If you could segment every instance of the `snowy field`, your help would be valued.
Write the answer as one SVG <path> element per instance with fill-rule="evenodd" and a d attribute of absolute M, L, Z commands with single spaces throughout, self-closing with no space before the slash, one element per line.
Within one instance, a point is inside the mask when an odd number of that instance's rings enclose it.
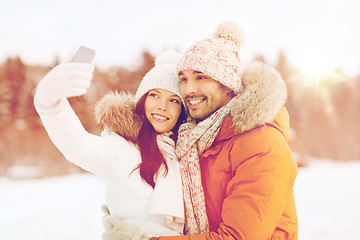
<path fill-rule="evenodd" d="M 7 178 L 0 178 L 0 240 L 100 240 L 103 229 L 101 220 L 102 216 L 100 207 L 104 202 L 104 191 L 101 181 L 95 176 L 91 174 L 78 174 L 62 177 L 56 177 L 38 180 L 11 180 Z M 340 163 L 335 163 L 327 161 L 317 161 L 304 168 L 301 168 L 295 184 L 295 190 L 299 224 L 299 240 L 360 240 L 360 162 Z"/>

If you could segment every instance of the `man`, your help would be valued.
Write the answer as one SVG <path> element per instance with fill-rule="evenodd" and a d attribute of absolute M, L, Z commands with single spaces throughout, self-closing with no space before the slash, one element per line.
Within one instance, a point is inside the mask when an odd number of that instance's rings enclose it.
<path fill-rule="evenodd" d="M 160 240 L 171 239 L 246 239 L 252 240 L 271 239 L 297 239 L 297 220 L 293 190 L 293 186 L 298 170 L 287 142 L 289 138 L 289 116 L 284 106 L 286 99 L 286 87 L 278 72 L 259 62 L 243 68 L 239 58 L 238 50 L 243 41 L 241 30 L 235 23 L 226 22 L 218 26 L 214 37 L 201 41 L 188 49 L 178 64 L 178 71 L 181 84 L 181 93 L 192 119 L 181 126 L 177 146 L 177 154 L 180 160 L 186 215 L 185 236 L 171 237 L 159 237 Z"/>

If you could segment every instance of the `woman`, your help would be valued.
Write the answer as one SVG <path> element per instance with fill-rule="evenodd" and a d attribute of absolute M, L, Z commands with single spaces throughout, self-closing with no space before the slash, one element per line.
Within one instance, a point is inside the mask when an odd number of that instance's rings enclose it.
<path fill-rule="evenodd" d="M 104 97 L 96 106 L 97 119 L 102 129 L 101 137 L 89 133 L 82 127 L 81 123 L 66 99 L 68 97 L 81 95 L 85 93 L 91 81 L 94 68 L 91 64 L 75 63 L 69 63 L 61 64 L 48 73 L 40 82 L 33 102 L 52 141 L 68 160 L 90 172 L 97 174 L 104 180 L 106 188 L 106 200 L 110 214 L 108 218 L 104 218 L 104 223 L 107 230 L 103 235 L 103 239 L 109 239 L 116 234 L 116 220 L 121 219 L 124 223 L 135 227 L 133 233 L 147 232 L 149 236 L 138 236 L 143 239 L 151 236 L 182 234 L 184 219 L 184 214 L 179 164 L 175 156 L 174 140 L 177 134 L 177 129 L 185 117 L 184 107 L 179 90 L 179 83 L 176 74 L 176 64 L 180 56 L 175 51 L 167 51 L 159 56 L 155 62 L 155 67 L 145 75 L 138 89 L 134 98 L 128 94 L 111 94 Z M 133 234 L 129 239 L 135 239 Z"/>

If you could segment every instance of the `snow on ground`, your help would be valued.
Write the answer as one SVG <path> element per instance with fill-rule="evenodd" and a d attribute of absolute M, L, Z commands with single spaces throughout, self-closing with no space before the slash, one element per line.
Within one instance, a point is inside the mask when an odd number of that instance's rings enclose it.
<path fill-rule="evenodd" d="M 309 167 L 301 168 L 298 176 L 296 180 L 294 189 L 299 223 L 299 240 L 360 240 L 360 234 L 360 162 L 349 162 L 347 163 L 333 162 L 323 160 L 314 162 Z"/>
<path fill-rule="evenodd" d="M 0 240 L 95 240 L 100 240 L 103 229 L 102 224 L 102 215 L 100 206 L 105 203 L 104 198 L 104 191 L 102 183 L 99 178 L 91 174 L 78 174 L 62 177 L 56 177 L 37 180 L 11 180 L 4 178 L 0 178 Z"/>
<path fill-rule="evenodd" d="M 34 180 L 13 180 L 6 178 L 0 178 L 0 240 L 73 240 L 100 240 L 103 229 L 102 224 L 100 207 L 104 202 L 104 189 L 99 178 L 91 174 L 78 174 L 62 177 L 56 177 Z M 360 239 L 360 206 L 360 162 L 336 163 L 324 160 L 311 163 L 308 167 L 301 168 L 295 184 L 295 193 L 299 223 L 299 240 L 351 240 Z"/>

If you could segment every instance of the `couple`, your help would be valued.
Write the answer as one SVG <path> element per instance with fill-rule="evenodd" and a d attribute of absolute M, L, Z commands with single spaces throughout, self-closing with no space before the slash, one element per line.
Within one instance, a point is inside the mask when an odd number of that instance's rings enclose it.
<path fill-rule="evenodd" d="M 258 62 L 243 68 L 239 58 L 238 50 L 243 41 L 241 30 L 235 23 L 226 22 L 218 26 L 214 35 L 192 46 L 181 56 L 170 50 L 157 57 L 154 68 L 145 75 L 134 97 L 123 94 L 106 95 L 97 105 L 96 114 L 103 129 L 101 137 L 87 133 L 65 98 L 84 94 L 90 83 L 94 67 L 90 64 L 70 63 L 61 64 L 48 73 L 39 84 L 34 101 L 36 108 L 51 139 L 68 160 L 103 178 L 106 185 L 106 199 L 108 208 L 104 220 L 105 231 L 103 239 L 291 239 L 297 239 L 297 221 L 293 190 L 294 181 L 297 174 L 297 167 L 287 143 L 289 139 L 289 116 L 284 106 L 286 99 L 286 87 L 280 75 L 272 68 Z"/>

